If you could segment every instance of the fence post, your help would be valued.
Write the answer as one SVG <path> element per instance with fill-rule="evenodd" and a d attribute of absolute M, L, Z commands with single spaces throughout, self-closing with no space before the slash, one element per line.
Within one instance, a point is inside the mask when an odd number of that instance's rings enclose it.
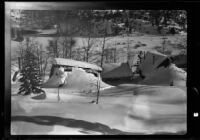
<path fill-rule="evenodd" d="M 98 104 L 100 91 L 100 74 L 98 73 L 97 88 L 97 95 L 96 104 Z"/>

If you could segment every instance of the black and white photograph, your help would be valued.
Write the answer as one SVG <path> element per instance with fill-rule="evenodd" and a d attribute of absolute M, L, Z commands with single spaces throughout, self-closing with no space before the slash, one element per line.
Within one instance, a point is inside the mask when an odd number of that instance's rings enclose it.
<path fill-rule="evenodd" d="M 11 118 L 10 129 L 11 135 L 137 135 L 160 134 L 168 134 L 183 135 L 187 133 L 187 20 L 187 11 L 183 10 L 171 10 L 161 9 L 157 10 L 145 9 L 118 9 L 108 8 L 104 9 L 82 8 L 64 8 L 60 9 L 55 6 L 43 9 L 23 8 L 16 4 L 9 11 L 10 59 L 10 68 L 11 100 Z M 29 2 L 21 2 L 22 7 L 26 4 L 30 6 Z M 40 1 L 38 5 L 46 3 Z"/>

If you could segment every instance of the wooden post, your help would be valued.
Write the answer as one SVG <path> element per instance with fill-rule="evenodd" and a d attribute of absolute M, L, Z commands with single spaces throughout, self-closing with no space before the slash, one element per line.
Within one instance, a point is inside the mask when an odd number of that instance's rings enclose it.
<path fill-rule="evenodd" d="M 97 95 L 96 104 L 98 104 L 100 92 L 100 74 L 98 73 L 97 88 Z"/>

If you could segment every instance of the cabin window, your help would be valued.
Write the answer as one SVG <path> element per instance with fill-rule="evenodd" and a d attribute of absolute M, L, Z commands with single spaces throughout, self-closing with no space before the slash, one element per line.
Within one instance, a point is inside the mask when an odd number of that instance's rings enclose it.
<path fill-rule="evenodd" d="M 71 72 L 72 71 L 72 67 L 65 67 L 64 70 L 66 72 Z"/>
<path fill-rule="evenodd" d="M 91 73 L 92 74 L 96 77 L 98 77 L 98 72 L 94 71 L 96 70 L 89 69 L 85 68 L 87 69 L 83 69 L 88 73 Z"/>

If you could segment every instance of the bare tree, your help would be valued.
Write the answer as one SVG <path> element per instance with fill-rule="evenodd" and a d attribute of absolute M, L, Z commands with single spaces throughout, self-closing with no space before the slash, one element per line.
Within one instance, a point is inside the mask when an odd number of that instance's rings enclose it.
<path fill-rule="evenodd" d="M 78 17 L 74 16 L 74 14 L 76 15 L 77 13 L 71 13 L 67 11 L 66 11 L 63 16 L 59 20 L 57 24 L 58 26 L 58 36 L 62 36 L 62 38 L 63 39 L 59 40 L 62 45 L 62 48 L 63 58 L 69 58 L 71 59 L 73 55 L 73 48 L 75 45 L 76 41 L 73 36 L 74 34 L 78 33 L 78 29 L 79 25 L 78 27 L 79 22 Z M 77 12 L 76 10 L 75 12 Z"/>
<path fill-rule="evenodd" d="M 109 48 L 105 49 L 105 51 L 106 63 L 116 63 L 116 55 L 117 57 L 116 53 L 116 51 L 117 53 L 116 48 Z"/>
<path fill-rule="evenodd" d="M 82 39 L 83 46 L 84 56 L 84 61 L 88 62 L 90 57 L 93 46 L 96 44 L 97 39 L 93 37 L 96 35 L 95 24 L 94 20 L 92 20 L 92 13 L 91 15 L 92 11 L 90 10 L 88 10 L 83 12 L 84 14 L 80 17 L 82 17 L 81 22 L 82 26 L 81 24 L 81 30 L 80 28 L 81 35 L 85 36 L 86 37 Z"/>
<path fill-rule="evenodd" d="M 55 38 L 55 40 L 49 40 L 48 44 L 49 42 L 49 45 L 47 47 L 47 55 L 49 55 L 51 57 L 56 58 L 54 57 L 59 57 L 60 55 L 59 56 L 60 52 L 60 49 L 58 45 L 58 38 Z"/>
<path fill-rule="evenodd" d="M 104 59 L 105 47 L 106 39 L 105 41 L 106 37 L 106 34 L 103 38 L 103 43 L 101 53 L 101 61 L 99 62 L 101 62 L 100 66 L 102 67 Z"/>
<path fill-rule="evenodd" d="M 82 47 L 84 54 L 83 53 L 84 57 L 84 61 L 89 62 L 89 60 L 92 55 L 94 46 L 98 45 L 97 44 L 98 41 L 99 43 L 99 40 L 95 38 L 87 37 L 89 38 L 82 38 L 83 47 Z"/>
<path fill-rule="evenodd" d="M 105 51 L 106 45 L 106 41 L 110 39 L 111 38 L 107 39 L 105 38 L 107 38 L 110 33 L 111 35 L 111 23 L 106 19 L 102 22 L 104 22 L 103 27 L 102 33 L 103 35 L 103 42 L 101 50 L 101 55 L 100 66 L 102 67 L 104 60 Z"/>

